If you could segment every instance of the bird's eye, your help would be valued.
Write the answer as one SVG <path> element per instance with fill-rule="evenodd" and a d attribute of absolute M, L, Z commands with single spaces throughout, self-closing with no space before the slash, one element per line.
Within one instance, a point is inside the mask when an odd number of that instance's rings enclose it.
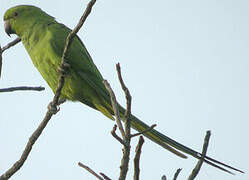
<path fill-rule="evenodd" d="M 16 13 L 15 11 L 14 16 L 17 17 L 18 15 L 17 11 Z"/>

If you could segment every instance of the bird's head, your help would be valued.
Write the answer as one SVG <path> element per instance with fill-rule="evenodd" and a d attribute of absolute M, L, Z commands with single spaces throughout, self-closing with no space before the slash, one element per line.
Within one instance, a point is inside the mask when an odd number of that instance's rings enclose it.
<path fill-rule="evenodd" d="M 17 34 L 18 36 L 22 36 L 23 32 L 28 31 L 33 25 L 33 24 L 38 22 L 46 17 L 45 19 L 47 18 L 51 18 L 53 19 L 54 18 L 48 15 L 43 11 L 39 8 L 34 6 L 28 5 L 20 5 L 11 8 L 6 11 L 4 15 L 4 25 L 5 31 L 10 37 L 10 34 Z"/>

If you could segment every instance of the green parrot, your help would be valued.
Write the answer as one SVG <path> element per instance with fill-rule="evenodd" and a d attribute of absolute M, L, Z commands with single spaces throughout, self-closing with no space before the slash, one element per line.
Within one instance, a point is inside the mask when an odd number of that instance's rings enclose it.
<path fill-rule="evenodd" d="M 21 5 L 10 8 L 4 13 L 4 24 L 5 30 L 8 35 L 15 34 L 19 36 L 33 63 L 55 94 L 60 73 L 58 69 L 59 69 L 66 39 L 71 30 L 63 24 L 57 22 L 54 17 L 51 16 L 37 7 L 28 5 Z M 79 101 L 94 109 L 99 111 L 112 120 L 114 114 L 110 99 L 110 96 L 103 83 L 103 78 L 93 61 L 85 46 L 77 35 L 73 40 L 69 49 L 68 57 L 66 57 L 69 67 L 62 93 L 60 98 L 72 101 Z M 187 158 L 184 153 L 188 154 L 198 159 L 201 159 L 202 154 L 190 148 L 185 146 L 166 136 L 154 129 L 153 129 L 143 135 L 171 152 L 183 158 Z M 243 173 L 243 171 L 225 164 L 212 158 L 205 156 L 204 161 L 209 164 L 224 171 L 231 173 L 227 168 Z M 131 114 L 131 127 L 140 132 L 149 128 L 149 126 Z M 119 109 L 122 118 L 124 116 L 125 110 L 120 104 Z"/>

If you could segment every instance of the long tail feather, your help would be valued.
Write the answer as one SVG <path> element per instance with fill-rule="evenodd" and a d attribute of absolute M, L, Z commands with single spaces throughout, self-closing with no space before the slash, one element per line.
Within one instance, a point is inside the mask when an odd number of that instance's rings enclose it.
<path fill-rule="evenodd" d="M 144 136 L 145 136 L 151 140 L 156 143 L 173 153 L 183 158 L 187 158 L 183 153 L 189 154 L 190 155 L 198 159 L 201 159 L 202 155 L 202 154 L 188 147 L 181 144 L 157 131 L 154 129 L 144 134 Z M 204 162 L 205 162 L 210 165 L 226 172 L 233 174 L 232 172 L 220 166 L 222 166 L 231 169 L 238 172 L 244 173 L 244 172 L 238 169 L 219 161 L 207 156 L 204 157 Z M 132 116 L 131 119 L 131 126 L 135 129 L 140 132 L 145 130 L 149 128 L 149 126 L 144 123 L 134 116 Z"/>

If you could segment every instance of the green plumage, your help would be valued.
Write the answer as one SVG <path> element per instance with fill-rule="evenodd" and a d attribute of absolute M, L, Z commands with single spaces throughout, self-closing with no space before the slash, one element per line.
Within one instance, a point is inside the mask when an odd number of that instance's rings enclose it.
<path fill-rule="evenodd" d="M 10 9 L 4 14 L 5 27 L 7 34 L 17 34 L 21 39 L 35 66 L 51 88 L 55 93 L 60 73 L 58 69 L 61 63 L 61 59 L 66 39 L 66 38 L 71 30 L 64 25 L 59 23 L 53 18 L 37 7 L 24 5 L 22 6 L 17 6 Z M 103 84 L 103 78 L 94 63 L 86 48 L 79 37 L 75 37 L 69 49 L 68 57 L 66 57 L 67 61 L 70 65 L 68 75 L 66 78 L 61 97 L 73 101 L 79 101 L 101 112 L 110 119 L 113 119 L 113 111 L 109 95 Z M 200 160 L 201 154 L 173 140 L 159 132 L 153 129 L 153 130 L 145 134 L 145 136 L 168 150 L 181 157 L 186 158 L 186 156 L 182 153 L 186 153 Z M 150 127 L 132 115 L 131 124 L 133 128 L 139 131 L 142 131 Z M 205 161 L 210 164 L 217 167 L 216 163 L 237 171 L 241 171 L 205 156 Z M 120 105 L 120 111 L 122 117 L 124 114 L 124 110 Z"/>

